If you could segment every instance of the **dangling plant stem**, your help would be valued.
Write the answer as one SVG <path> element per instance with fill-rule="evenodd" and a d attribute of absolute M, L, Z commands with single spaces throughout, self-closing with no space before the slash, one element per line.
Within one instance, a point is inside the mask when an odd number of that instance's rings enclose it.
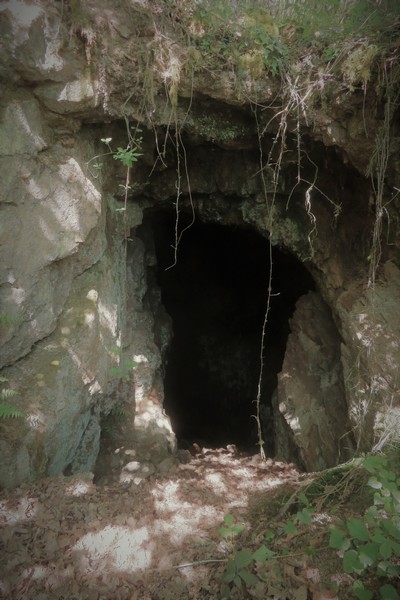
<path fill-rule="evenodd" d="M 396 81 L 399 72 L 393 68 L 393 64 L 390 62 L 389 74 L 387 64 L 385 61 L 382 76 L 386 99 L 384 110 L 384 121 L 376 139 L 375 148 L 368 167 L 367 173 L 370 177 L 375 198 L 375 217 L 372 235 L 372 244 L 369 259 L 370 261 L 368 285 L 374 287 L 376 279 L 376 273 L 379 266 L 382 251 L 381 246 L 382 224 L 385 208 L 383 203 L 385 179 L 390 153 L 390 129 L 393 116 L 398 105 L 398 101 L 400 96 L 400 87 Z"/>
<path fill-rule="evenodd" d="M 186 150 L 182 140 L 181 133 L 183 127 L 191 108 L 192 100 L 192 94 L 191 95 L 189 106 L 185 116 L 181 124 L 178 123 L 177 106 L 173 104 L 172 107 L 175 118 L 175 142 L 177 166 L 176 167 L 176 189 L 177 189 L 175 205 L 175 214 L 176 214 L 174 230 L 174 243 L 172 247 L 174 251 L 174 258 L 173 262 L 166 270 L 173 268 L 177 263 L 177 259 L 178 247 L 183 234 L 192 226 L 195 220 L 195 214 L 188 169 Z M 192 216 L 190 223 L 179 232 L 180 214 L 181 180 L 181 161 L 180 150 L 182 149 L 184 167 Z M 193 93 L 193 78 L 192 80 L 192 91 Z"/>

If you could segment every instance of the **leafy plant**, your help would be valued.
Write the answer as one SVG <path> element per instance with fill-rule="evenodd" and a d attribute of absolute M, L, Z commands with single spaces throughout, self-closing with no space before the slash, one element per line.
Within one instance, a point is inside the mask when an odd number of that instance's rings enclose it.
<path fill-rule="evenodd" d="M 229 597 L 231 586 L 232 584 L 242 590 L 243 585 L 248 586 L 254 585 L 258 582 L 258 578 L 246 568 L 254 561 L 254 556 L 246 549 L 240 551 L 232 558 L 228 560 L 226 571 L 224 578 L 226 584 L 222 592 L 222 598 L 226 598 Z"/>
<path fill-rule="evenodd" d="M 203 56 L 203 60 L 208 66 L 216 62 L 215 66 L 222 64 L 239 71 L 260 75 L 262 70 L 267 69 L 274 76 L 278 75 L 288 52 L 280 42 L 278 29 L 270 13 L 260 7 L 251 9 L 245 8 L 239 11 L 228 3 L 220 0 L 210 3 L 201 3 L 197 8 L 195 15 L 195 20 L 202 24 L 203 33 L 192 40 Z"/>
<path fill-rule="evenodd" d="M 139 152 L 139 147 L 142 141 L 142 138 L 139 138 L 133 147 L 129 147 L 125 148 L 119 147 L 117 149 L 113 154 L 113 159 L 118 160 L 126 167 L 131 168 L 135 162 L 137 162 L 142 153 Z"/>
<path fill-rule="evenodd" d="M 127 147 L 119 147 L 114 151 L 111 145 L 112 139 L 111 137 L 101 138 L 101 142 L 106 145 L 109 151 L 105 153 L 96 155 L 89 160 L 87 164 L 89 168 L 94 169 L 97 173 L 92 171 L 92 176 L 96 178 L 98 177 L 98 172 L 102 169 L 105 164 L 99 160 L 107 156 L 112 156 L 114 160 L 120 161 L 125 166 L 129 169 L 132 168 L 133 164 L 139 160 L 139 157 L 143 155 L 140 151 L 143 141 L 142 137 L 135 137 L 129 132 Z M 135 133 L 139 133 L 142 131 L 137 127 Z"/>
<path fill-rule="evenodd" d="M 379 577 L 400 577 L 400 571 L 399 561 L 400 555 L 400 479 L 395 472 L 388 469 L 388 459 L 383 456 L 369 456 L 363 461 L 363 466 L 371 475 L 368 481 L 368 486 L 374 490 L 373 497 L 373 503 L 367 510 L 363 517 L 349 519 L 344 522 L 339 521 L 337 526 L 331 527 L 329 542 L 330 547 L 343 553 L 343 568 L 347 574 L 366 575 L 372 573 Z M 365 587 L 363 582 L 356 580 L 353 586 L 354 595 L 361 600 L 369 600 L 373 598 L 373 592 Z M 395 589 L 389 582 L 380 587 L 380 598 L 384 600 L 395 599 L 400 599 Z"/>
<path fill-rule="evenodd" d="M 224 538 L 231 541 L 232 540 L 245 530 L 245 526 L 242 524 L 236 523 L 232 515 L 229 514 L 224 517 L 224 523 L 225 525 L 218 530 L 219 534 Z"/>
<path fill-rule="evenodd" d="M 276 531 L 272 530 L 265 532 L 263 542 L 253 553 L 246 549 L 242 549 L 238 552 L 233 554 L 228 560 L 225 574 L 223 579 L 224 583 L 222 594 L 223 599 L 229 597 L 233 585 L 241 590 L 245 586 L 252 586 L 257 584 L 259 580 L 263 580 L 268 578 L 267 574 L 263 572 L 262 568 L 257 569 L 257 575 L 253 574 L 250 569 L 257 565 L 261 566 L 266 565 L 271 561 L 279 558 L 278 552 L 270 547 L 271 543 L 279 536 L 285 535 L 289 537 L 297 534 L 302 525 L 311 525 L 313 510 L 304 494 L 300 494 L 299 499 L 304 506 L 294 515 L 280 526 Z M 236 523 L 231 515 L 227 515 L 224 520 L 225 526 L 219 529 L 219 533 L 225 538 L 232 540 L 245 530 L 244 526 Z M 288 549 L 284 547 L 280 554 L 284 556 L 288 554 Z"/>
<path fill-rule="evenodd" d="M 367 486 L 369 496 L 372 500 L 362 517 L 350 517 L 346 519 L 337 519 L 335 525 L 329 527 L 329 548 L 339 552 L 343 559 L 343 571 L 356 578 L 351 588 L 354 597 L 360 600 L 370 600 L 378 596 L 381 600 L 400 600 L 400 597 L 394 583 L 400 575 L 400 477 L 395 468 L 390 467 L 390 458 L 373 455 L 355 462 L 353 470 L 364 478 L 365 470 L 369 475 Z M 317 511 L 311 504 L 305 492 L 291 496 L 289 508 L 295 504 L 297 510 L 294 514 L 273 528 L 265 532 L 263 541 L 254 552 L 242 547 L 237 552 L 233 546 L 233 541 L 243 530 L 243 526 L 236 523 L 231 515 L 227 515 L 224 520 L 224 525 L 219 531 L 220 535 L 232 542 L 232 547 L 223 578 L 222 598 L 229 597 L 233 588 L 243 589 L 247 586 L 252 586 L 260 581 L 268 582 L 279 567 L 279 560 L 290 554 L 290 541 L 293 537 L 304 534 L 306 528 L 313 524 L 313 514 Z M 303 548 L 308 555 L 315 555 L 315 547 Z M 360 481 L 360 477 L 353 476 L 345 481 Z M 369 586 L 373 581 L 374 589 L 380 578 L 378 589 L 370 590 Z"/>
<path fill-rule="evenodd" d="M 5 400 L 12 397 L 16 395 L 16 391 L 9 388 L 3 388 L 0 393 L 0 418 L 4 419 L 9 418 L 22 418 L 26 416 L 24 412 L 17 407 L 4 401 Z M 8 381 L 6 377 L 0 376 L 0 383 L 5 383 Z"/>
<path fill-rule="evenodd" d="M 111 376 L 126 382 L 130 381 L 131 371 L 135 369 L 139 363 L 137 361 L 130 359 L 121 359 L 122 349 L 115 347 L 110 350 L 110 353 L 117 357 L 118 357 L 119 366 L 111 367 L 110 372 Z"/>

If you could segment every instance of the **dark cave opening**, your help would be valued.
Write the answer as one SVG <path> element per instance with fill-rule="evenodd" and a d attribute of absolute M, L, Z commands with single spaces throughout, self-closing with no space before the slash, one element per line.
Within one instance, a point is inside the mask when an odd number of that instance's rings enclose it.
<path fill-rule="evenodd" d="M 157 283 L 161 290 L 162 302 L 173 321 L 173 335 L 164 363 L 164 407 L 171 420 L 179 445 L 195 442 L 212 447 L 218 447 L 231 443 L 244 450 L 258 451 L 255 419 L 257 390 L 261 363 L 260 359 L 262 326 L 266 309 L 270 262 L 268 239 L 249 227 L 229 226 L 197 220 L 190 226 L 190 217 L 182 213 L 180 217 L 180 228 L 189 227 L 183 234 L 179 244 L 177 264 L 172 268 L 175 219 L 175 211 L 159 210 L 147 214 L 146 218 L 153 232 L 157 261 Z M 277 375 L 281 368 L 289 331 L 289 321 L 299 297 L 315 287 L 313 279 L 304 266 L 292 254 L 273 246 L 272 251 L 272 293 L 265 341 L 264 364 L 261 393 L 261 412 L 265 449 L 270 456 L 274 455 L 274 437 L 271 398 L 277 383 Z"/>

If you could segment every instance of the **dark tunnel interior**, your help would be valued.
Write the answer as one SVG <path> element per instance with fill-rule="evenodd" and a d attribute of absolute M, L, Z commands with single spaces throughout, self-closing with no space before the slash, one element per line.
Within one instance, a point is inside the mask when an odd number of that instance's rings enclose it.
<path fill-rule="evenodd" d="M 164 372 L 165 410 L 170 417 L 179 445 L 195 442 L 212 447 L 218 447 L 232 443 L 244 450 L 256 452 L 258 448 L 254 415 L 260 369 L 261 332 L 266 308 L 270 264 L 268 240 L 250 227 L 228 226 L 196 220 L 183 234 L 179 244 L 177 265 L 168 269 L 173 262 L 175 211 L 159 210 L 146 216 L 153 233 L 157 260 L 156 278 L 162 294 L 162 302 L 173 321 L 173 336 L 165 359 Z M 271 397 L 277 383 L 277 374 L 281 369 L 289 330 L 289 320 L 299 297 L 315 287 L 313 279 L 305 268 L 292 254 L 273 246 L 272 253 L 272 295 L 266 335 L 261 403 L 262 424 L 266 450 L 269 455 L 274 455 L 274 438 Z M 180 227 L 190 225 L 190 218 L 181 214 Z"/>

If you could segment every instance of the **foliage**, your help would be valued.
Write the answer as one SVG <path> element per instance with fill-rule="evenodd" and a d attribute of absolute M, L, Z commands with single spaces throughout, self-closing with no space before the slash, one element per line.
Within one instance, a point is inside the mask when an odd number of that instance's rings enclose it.
<path fill-rule="evenodd" d="M 228 598 L 232 588 L 234 586 L 240 589 L 244 586 L 252 586 L 257 584 L 259 580 L 263 581 L 268 579 L 269 575 L 262 567 L 269 563 L 287 555 L 289 551 L 287 547 L 281 548 L 280 554 L 275 550 L 271 548 L 271 543 L 279 537 L 285 536 L 288 539 L 297 534 L 302 527 L 310 525 L 314 510 L 310 505 L 306 497 L 302 494 L 300 499 L 303 504 L 302 508 L 293 516 L 280 525 L 274 530 L 270 529 L 265 532 L 263 542 L 254 552 L 247 549 L 242 549 L 238 552 L 232 552 L 232 556 L 228 559 L 227 564 L 222 592 L 222 598 Z M 244 526 L 235 523 L 231 515 L 227 515 L 224 519 L 226 526 L 219 529 L 219 534 L 226 538 L 232 539 L 244 531 Z M 256 567 L 257 576 L 250 569 Z"/>
<path fill-rule="evenodd" d="M 320 525 L 326 533 L 321 539 L 329 537 L 329 548 L 342 556 L 344 572 L 356 578 L 351 588 L 352 595 L 360 600 L 371 600 L 378 591 L 380 600 L 399 600 L 399 596 L 392 582 L 400 576 L 400 477 L 395 468 L 391 471 L 389 459 L 384 456 L 371 455 L 360 461 L 355 461 L 353 467 L 348 470 L 351 481 L 356 482 L 354 471 L 364 473 L 369 477 L 363 491 L 374 503 L 368 502 L 368 507 L 362 517 L 349 516 L 346 520 L 335 517 L 335 508 L 332 502 L 329 517 L 324 523 L 334 522 L 334 525 Z M 315 528 L 318 521 L 318 509 L 311 504 L 306 491 L 301 491 L 292 496 L 284 507 L 285 512 L 294 502 L 297 507 L 295 514 L 282 521 L 278 517 L 273 525 L 268 518 L 270 528 L 264 531 L 262 543 L 251 550 L 240 545 L 237 551 L 232 541 L 244 532 L 244 527 L 236 523 L 231 515 L 226 515 L 224 526 L 219 529 L 220 535 L 232 542 L 223 581 L 222 598 L 228 598 L 234 587 L 241 589 L 255 585 L 260 581 L 268 582 L 273 576 L 273 567 L 278 568 L 285 556 L 291 555 L 291 541 L 311 527 Z M 302 549 L 312 558 L 319 550 L 311 546 Z M 322 506 L 322 502 L 314 498 L 316 505 Z M 330 488 L 329 493 L 330 497 L 334 496 Z M 372 583 L 374 590 L 369 589 Z"/>
<path fill-rule="evenodd" d="M 278 4 L 276 17 L 283 28 L 293 24 L 294 30 L 292 42 L 296 47 L 325 46 L 334 45 L 338 50 L 346 39 L 354 40 L 367 38 L 385 45 L 390 42 L 395 31 L 395 27 L 399 20 L 398 0 L 384 0 L 378 3 L 373 3 L 369 0 L 353 0 L 349 2 L 343 2 L 343 0 L 333 0 L 318 2 L 311 0 L 303 0 L 305 1 L 292 3 L 284 2 Z"/>
<path fill-rule="evenodd" d="M 287 55 L 285 47 L 281 44 L 278 29 L 270 13 L 261 7 L 245 9 L 239 12 L 237 8 L 222 0 L 218 0 L 212 3 L 204 2 L 199 4 L 193 16 L 195 25 L 194 29 L 193 42 L 202 55 L 202 64 L 210 66 L 234 69 L 239 72 L 256 70 L 258 76 L 264 68 L 273 76 L 278 75 Z"/>
<path fill-rule="evenodd" d="M 143 137 L 138 137 L 137 135 L 133 136 L 129 133 L 128 142 L 125 148 L 119 146 L 115 151 L 111 148 L 112 137 L 101 138 L 101 142 L 106 145 L 109 151 L 105 153 L 96 155 L 89 160 L 87 164 L 89 168 L 93 169 L 96 171 L 91 173 L 94 178 L 98 178 L 98 173 L 103 168 L 104 164 L 102 160 L 104 157 L 111 156 L 118 161 L 128 169 L 132 168 L 133 164 L 138 161 L 142 154 L 140 151 L 143 141 Z M 141 133 L 140 129 L 137 127 L 135 133 Z"/>
<path fill-rule="evenodd" d="M 363 463 L 364 467 L 371 475 L 368 481 L 368 486 L 374 490 L 373 503 L 368 509 L 362 518 L 354 518 L 339 522 L 337 526 L 331 528 L 329 543 L 332 548 L 343 551 L 343 568 L 346 573 L 359 575 L 372 572 L 379 577 L 400 577 L 400 567 L 398 563 L 400 556 L 400 477 L 393 471 L 387 469 L 389 460 L 384 456 L 368 456 Z M 361 600 L 370 600 L 374 594 L 361 582 L 357 580 L 352 588 L 355 596 Z M 380 588 L 381 598 L 399 598 L 392 585 L 387 583 Z"/>
<path fill-rule="evenodd" d="M 138 151 L 142 141 L 142 137 L 136 141 L 133 147 L 129 147 L 125 148 L 119 147 L 116 150 L 113 155 L 113 159 L 118 160 L 126 167 L 131 168 L 135 162 L 137 162 L 139 158 L 142 154 Z"/>
<path fill-rule="evenodd" d="M 224 523 L 225 525 L 218 530 L 219 534 L 224 538 L 228 540 L 232 540 L 245 530 L 245 526 L 244 525 L 236 523 L 232 515 L 226 515 L 224 518 Z"/>
<path fill-rule="evenodd" d="M 16 391 L 9 388 L 3 388 L 0 393 L 0 419 L 13 418 L 21 418 L 25 417 L 25 413 L 17 407 L 4 401 L 16 395 Z M 9 380 L 2 376 L 0 378 L 0 383 L 5 383 Z"/>
<path fill-rule="evenodd" d="M 123 381 L 130 381 L 130 374 L 133 369 L 135 369 L 138 363 L 133 360 L 126 359 L 122 361 L 122 363 L 117 367 L 111 367 L 110 372 L 111 376 L 119 379 Z"/>
<path fill-rule="evenodd" d="M 351 90 L 355 90 L 355 85 L 360 84 L 365 86 L 370 79 L 374 62 L 378 54 L 378 49 L 376 45 L 370 44 L 367 42 L 362 42 L 350 51 L 343 63 L 342 70 L 345 81 L 348 82 Z"/>
<path fill-rule="evenodd" d="M 114 347 L 110 351 L 112 355 L 118 357 L 118 365 L 114 367 L 111 367 L 110 372 L 111 376 L 125 382 L 129 382 L 131 377 L 131 372 L 136 368 L 139 363 L 137 361 L 130 359 L 122 359 L 122 349 Z"/>

